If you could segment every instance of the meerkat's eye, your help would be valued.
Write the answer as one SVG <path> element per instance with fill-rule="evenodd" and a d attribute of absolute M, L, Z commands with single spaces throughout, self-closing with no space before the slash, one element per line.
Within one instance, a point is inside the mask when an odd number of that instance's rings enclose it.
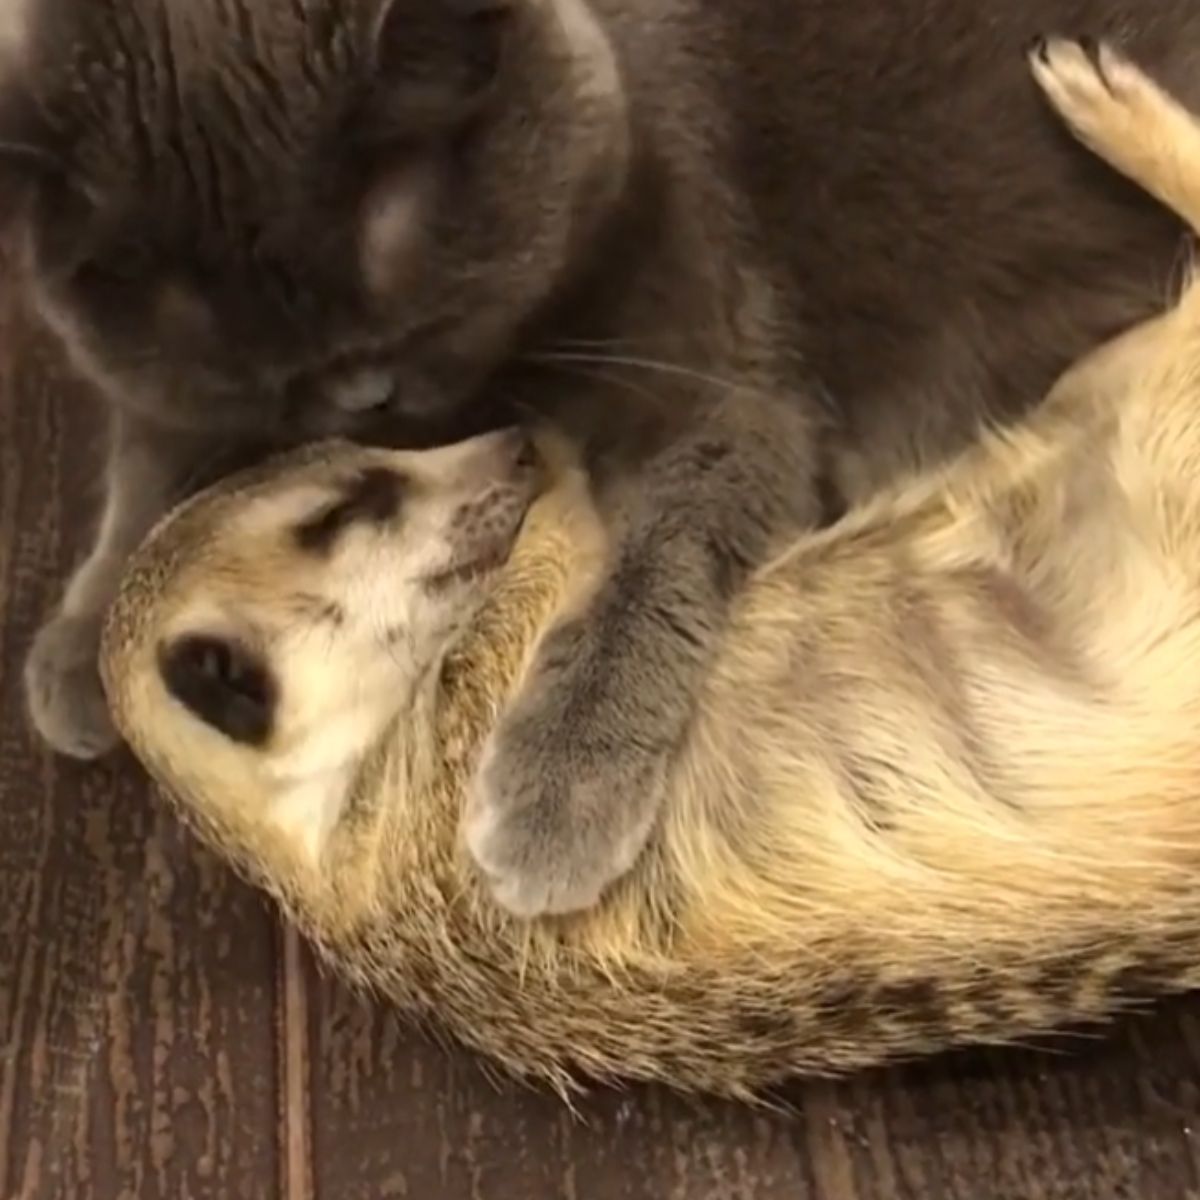
<path fill-rule="evenodd" d="M 266 663 L 254 652 L 234 639 L 210 634 L 189 634 L 160 647 L 159 669 L 168 692 L 206 723 L 236 742 L 256 746 L 264 745 L 271 735 L 278 698 L 278 686 Z"/>
<path fill-rule="evenodd" d="M 357 523 L 383 524 L 395 518 L 399 512 L 404 490 L 404 480 L 394 471 L 384 466 L 373 466 L 363 470 L 342 485 L 339 496 L 306 519 L 294 531 L 295 539 L 300 548 L 308 553 L 325 554 L 330 553 L 342 531 Z"/>

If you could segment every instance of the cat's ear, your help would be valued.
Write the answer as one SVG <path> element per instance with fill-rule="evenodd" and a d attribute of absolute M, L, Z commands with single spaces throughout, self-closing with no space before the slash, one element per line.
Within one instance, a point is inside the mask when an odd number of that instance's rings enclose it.
<path fill-rule="evenodd" d="M 502 64 L 505 43 L 519 0 L 379 0 L 371 35 L 371 61 L 378 119 L 391 137 L 408 140 L 435 138 L 462 126 L 485 104 Z"/>

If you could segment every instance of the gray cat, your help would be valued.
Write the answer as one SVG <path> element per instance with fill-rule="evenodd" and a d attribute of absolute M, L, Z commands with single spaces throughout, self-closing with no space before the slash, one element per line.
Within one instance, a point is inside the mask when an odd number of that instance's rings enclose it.
<path fill-rule="evenodd" d="M 506 419 L 507 404 L 557 419 L 582 440 L 613 539 L 611 574 L 598 594 L 545 645 L 532 686 L 503 725 L 480 772 L 469 821 L 470 845 L 504 905 L 527 914 L 584 908 L 630 865 L 652 830 L 662 769 L 687 733 L 693 699 L 731 596 L 779 535 L 964 442 L 983 420 L 1018 412 L 1074 356 L 1155 307 L 1180 244 L 1178 227 L 1069 141 L 1034 93 L 1021 50 L 1041 28 L 1117 37 L 1185 99 L 1200 100 L 1200 0 L 202 0 L 32 0 L 9 67 L 0 112 L 6 186 L 20 198 L 29 278 L 44 316 L 113 403 L 108 500 L 95 545 L 28 659 L 27 688 L 36 726 L 58 750 L 88 758 L 114 741 L 95 675 L 97 629 L 125 557 L 168 505 L 233 455 L 332 433 L 395 441 L 445 438 Z"/>

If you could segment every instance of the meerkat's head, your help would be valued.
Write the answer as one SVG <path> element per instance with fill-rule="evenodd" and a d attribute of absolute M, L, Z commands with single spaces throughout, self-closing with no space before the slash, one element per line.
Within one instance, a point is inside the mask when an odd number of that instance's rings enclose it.
<path fill-rule="evenodd" d="M 433 451 L 397 452 L 330 443 L 311 448 L 228 482 L 166 519 L 135 560 L 109 622 L 103 660 L 117 723 L 145 730 L 152 717 L 155 752 L 186 760 L 191 775 L 202 760 L 244 789 L 258 784 L 279 795 L 295 785 L 327 793 L 352 770 L 438 665 L 485 598 L 547 476 L 526 436 L 506 430 Z"/>

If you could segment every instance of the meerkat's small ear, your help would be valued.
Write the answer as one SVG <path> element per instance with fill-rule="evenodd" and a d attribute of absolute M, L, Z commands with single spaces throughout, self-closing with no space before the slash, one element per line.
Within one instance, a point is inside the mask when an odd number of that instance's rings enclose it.
<path fill-rule="evenodd" d="M 460 125 L 481 106 L 500 68 L 504 42 L 517 0 L 380 0 L 372 33 L 374 83 L 382 110 L 378 115 L 385 125 L 391 123 L 394 135 L 404 138 L 435 137 Z"/>
<path fill-rule="evenodd" d="M 278 685 L 268 666 L 260 656 L 235 638 L 223 635 L 196 633 L 181 636 L 159 648 L 159 670 L 167 691 L 205 723 L 239 744 L 258 747 L 269 741 L 274 724 L 278 699 Z"/>

